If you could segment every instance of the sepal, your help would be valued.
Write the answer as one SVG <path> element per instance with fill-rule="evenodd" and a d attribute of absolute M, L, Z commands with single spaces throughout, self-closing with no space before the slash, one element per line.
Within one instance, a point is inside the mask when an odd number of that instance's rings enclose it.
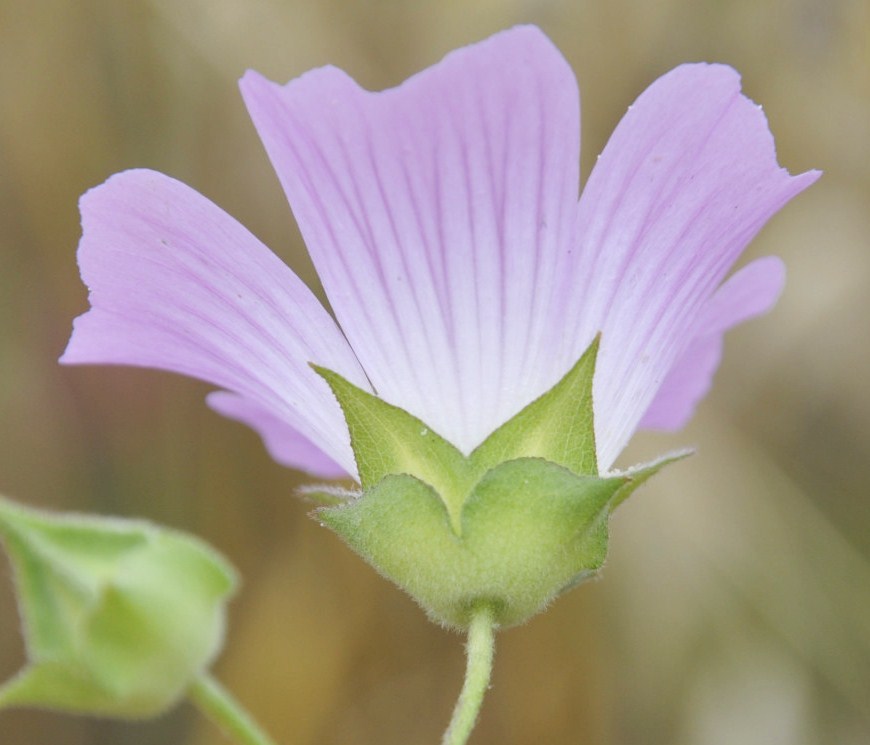
<path fill-rule="evenodd" d="M 494 609 L 496 623 L 503 626 L 521 623 L 544 608 L 557 595 L 598 571 L 606 558 L 609 514 L 639 486 L 667 463 L 685 456 L 683 452 L 623 473 L 598 475 L 594 428 L 593 383 L 600 338 L 596 337 L 576 364 L 553 387 L 526 406 L 466 456 L 413 415 L 357 387 L 330 370 L 314 367 L 331 387 L 345 415 L 363 489 L 358 494 L 341 493 L 341 502 L 329 490 L 312 488 L 307 493 L 325 506 L 313 513 L 381 573 L 407 591 L 433 619 L 450 627 L 465 628 L 471 608 L 483 603 Z"/>
<path fill-rule="evenodd" d="M 498 428 L 467 457 L 417 417 L 354 385 L 333 371 L 314 365 L 313 369 L 329 384 L 344 413 L 363 489 L 370 489 L 389 475 L 403 474 L 415 477 L 432 487 L 443 501 L 455 533 L 460 534 L 462 508 L 473 487 L 487 471 L 504 462 L 524 458 L 540 458 L 565 467 L 576 474 L 597 475 L 597 468 L 592 401 L 592 386 L 600 339 L 597 335 L 576 364 L 551 388 Z"/>
<path fill-rule="evenodd" d="M 609 515 L 637 486 L 683 453 L 631 471 L 606 477 L 575 474 L 563 466 L 536 458 L 524 458 L 505 462 L 488 471 L 472 489 L 461 511 L 461 532 L 454 531 L 443 501 L 431 486 L 414 477 L 402 474 L 389 475 L 357 498 L 342 505 L 316 510 L 315 517 L 334 531 L 377 570 L 409 593 L 435 621 L 450 627 L 466 628 L 471 608 L 485 601 L 495 610 L 495 621 L 502 626 L 518 625 L 539 612 L 561 592 L 595 573 L 603 565 L 607 551 Z"/>
<path fill-rule="evenodd" d="M 471 453 L 470 458 L 479 473 L 504 462 L 520 458 L 537 457 L 563 466 L 576 474 L 598 475 L 593 413 L 592 390 L 595 368 L 601 337 L 597 335 L 579 360 L 554 386 L 525 407 L 518 413 L 488 436 L 486 440 Z"/>
<path fill-rule="evenodd" d="M 314 370 L 323 377 L 330 386 L 343 411 L 349 432 L 362 487 L 368 490 L 389 475 L 404 474 L 415 477 L 432 486 L 444 501 L 454 527 L 458 531 L 462 503 L 476 479 L 470 463 L 458 449 L 413 415 L 357 387 L 338 374 L 322 367 L 313 366 Z"/>

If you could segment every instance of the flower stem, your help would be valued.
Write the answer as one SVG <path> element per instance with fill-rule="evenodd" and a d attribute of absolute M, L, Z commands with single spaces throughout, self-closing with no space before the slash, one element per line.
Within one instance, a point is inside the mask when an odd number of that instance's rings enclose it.
<path fill-rule="evenodd" d="M 188 693 L 191 700 L 200 710 L 207 717 L 239 745 L 275 745 L 274 741 L 263 731 L 250 715 L 221 684 L 207 673 L 203 673 L 194 683 Z"/>
<path fill-rule="evenodd" d="M 465 680 L 449 726 L 443 737 L 442 745 L 465 745 L 475 724 L 486 691 L 490 681 L 494 651 L 494 640 L 495 624 L 492 608 L 487 604 L 481 604 L 473 610 L 468 630 L 468 638 L 466 647 L 467 661 Z"/>

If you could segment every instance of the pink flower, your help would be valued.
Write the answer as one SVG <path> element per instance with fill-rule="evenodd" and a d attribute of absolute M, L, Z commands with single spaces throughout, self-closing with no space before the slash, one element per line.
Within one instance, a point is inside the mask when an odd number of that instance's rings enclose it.
<path fill-rule="evenodd" d="M 673 429 L 683 426 L 710 385 L 727 329 L 772 307 L 783 285 L 783 265 L 777 257 L 763 257 L 725 279 L 748 242 L 780 207 L 819 177 L 816 171 L 792 177 L 776 163 L 773 141 L 760 108 L 740 93 L 739 75 L 725 65 L 683 64 L 652 84 L 628 111 L 600 157 L 579 200 L 579 98 L 576 80 L 562 55 L 536 27 L 519 27 L 453 53 L 394 89 L 372 94 L 335 67 L 318 68 L 281 87 L 250 71 L 241 81 L 242 94 L 294 212 L 336 317 L 336 323 L 297 276 L 241 225 L 201 195 L 165 175 L 141 169 L 118 174 L 83 196 L 79 260 L 92 308 L 78 319 L 62 362 L 124 364 L 166 369 L 199 378 L 223 388 L 207 397 L 212 408 L 259 431 L 275 460 L 326 477 L 356 473 L 347 427 L 329 387 L 308 365 L 316 362 L 416 416 L 467 454 L 493 430 L 562 378 L 600 330 L 601 343 L 593 389 L 598 466 L 606 471 L 638 427 Z"/>

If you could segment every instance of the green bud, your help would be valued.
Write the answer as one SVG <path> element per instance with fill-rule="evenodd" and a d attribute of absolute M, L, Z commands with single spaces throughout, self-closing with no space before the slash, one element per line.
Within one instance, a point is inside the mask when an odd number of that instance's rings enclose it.
<path fill-rule="evenodd" d="M 223 644 L 226 602 L 236 584 L 235 572 L 219 554 L 198 539 L 142 521 L 69 514 L 54 514 L 25 508 L 0 497 L 0 535 L 12 562 L 28 655 L 28 665 L 0 689 L 0 706 L 31 706 L 113 717 L 134 718 L 156 716 L 175 704 L 216 656 Z"/>
<path fill-rule="evenodd" d="M 337 505 L 333 494 L 326 494 L 314 517 L 330 528 L 380 572 L 408 592 L 434 620 L 450 627 L 466 628 L 471 609 L 483 602 L 494 609 L 496 623 L 503 626 L 521 623 L 542 610 L 553 598 L 597 571 L 606 558 L 609 514 L 636 488 L 665 465 L 688 454 L 683 452 L 623 473 L 599 476 L 597 471 L 591 390 L 598 344 L 597 338 L 575 366 L 552 388 L 495 431 L 467 457 L 414 416 L 358 388 L 332 371 L 316 368 L 332 388 L 346 416 L 363 490 Z"/>

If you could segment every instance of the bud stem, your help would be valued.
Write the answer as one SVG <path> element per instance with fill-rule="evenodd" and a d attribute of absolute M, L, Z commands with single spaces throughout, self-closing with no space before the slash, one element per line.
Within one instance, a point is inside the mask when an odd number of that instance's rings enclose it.
<path fill-rule="evenodd" d="M 221 684 L 207 673 L 203 673 L 190 688 L 188 695 L 191 700 L 203 714 L 239 745 L 275 745 L 274 741 L 263 731 L 250 715 Z"/>
<path fill-rule="evenodd" d="M 466 647 L 467 661 L 465 680 L 449 726 L 443 737 L 442 745 L 465 745 L 474 727 L 485 693 L 489 686 L 494 652 L 494 641 L 495 623 L 492 609 L 489 604 L 480 604 L 473 611 L 468 630 L 468 639 Z"/>

